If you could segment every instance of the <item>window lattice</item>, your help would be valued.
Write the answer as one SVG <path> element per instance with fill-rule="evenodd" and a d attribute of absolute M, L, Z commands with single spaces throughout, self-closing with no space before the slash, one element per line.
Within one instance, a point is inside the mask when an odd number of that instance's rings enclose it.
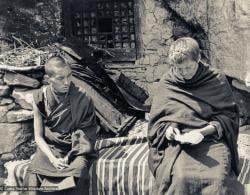
<path fill-rule="evenodd" d="M 134 14 L 134 0 L 91 0 L 83 3 L 82 6 L 77 6 L 72 7 L 72 17 L 73 35 L 82 39 L 84 43 L 91 44 L 98 47 L 105 48 L 126 49 L 130 48 L 132 49 L 136 47 L 135 35 Z"/>

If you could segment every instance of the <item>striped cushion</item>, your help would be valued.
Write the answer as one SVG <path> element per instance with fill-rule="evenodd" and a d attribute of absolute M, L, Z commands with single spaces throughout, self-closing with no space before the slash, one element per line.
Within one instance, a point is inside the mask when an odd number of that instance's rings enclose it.
<path fill-rule="evenodd" d="M 240 163 L 241 171 L 238 177 L 238 180 L 243 184 L 250 184 L 250 159 L 244 158 L 240 158 Z"/>
<path fill-rule="evenodd" d="M 96 194 L 100 195 L 109 194 L 115 195 L 124 194 L 143 194 L 148 195 L 152 194 L 153 184 L 153 177 L 150 172 L 148 166 L 148 146 L 147 141 L 145 137 L 134 137 L 132 138 L 122 138 L 105 140 L 100 143 L 101 147 L 99 148 L 105 148 L 100 150 L 100 156 L 91 168 L 90 173 L 91 178 L 90 193 L 94 195 Z"/>

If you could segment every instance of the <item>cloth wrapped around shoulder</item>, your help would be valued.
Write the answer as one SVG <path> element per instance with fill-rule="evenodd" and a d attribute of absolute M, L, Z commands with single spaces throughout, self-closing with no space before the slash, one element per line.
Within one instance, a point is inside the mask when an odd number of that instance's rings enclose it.
<path fill-rule="evenodd" d="M 169 158 L 169 172 L 177 156 L 181 149 L 181 145 L 171 145 L 165 137 L 165 130 L 170 126 L 177 127 L 183 132 L 198 129 L 204 127 L 213 121 L 219 122 L 223 130 L 223 134 L 222 139 L 224 139 L 229 147 L 232 154 L 232 167 L 236 174 L 239 174 L 238 165 L 237 140 L 239 127 L 239 112 L 230 86 L 225 75 L 215 70 L 211 69 L 207 66 L 199 62 L 199 67 L 196 73 L 192 79 L 188 80 L 179 77 L 173 68 L 163 76 L 159 83 L 159 94 L 154 97 L 151 110 L 148 131 L 148 140 L 150 149 L 149 158 L 149 167 L 155 176 L 158 167 L 161 163 L 164 157 L 166 148 L 173 148 L 169 152 L 171 158 Z"/>
<path fill-rule="evenodd" d="M 83 158 L 90 156 L 96 156 L 94 148 L 96 138 L 96 133 L 98 126 L 96 122 L 95 109 L 91 99 L 83 90 L 77 87 L 72 83 L 67 95 L 62 102 L 58 103 L 55 102 L 53 97 L 48 90 L 45 96 L 41 89 L 34 95 L 34 100 L 44 120 L 45 126 L 44 138 L 54 155 L 59 158 L 63 158 L 68 157 L 70 167 L 60 171 L 56 170 L 55 168 L 48 159 L 46 155 L 38 148 L 34 159 L 31 164 L 30 169 L 39 174 L 50 176 L 64 176 L 72 175 L 78 177 L 81 173 L 81 165 L 73 161 L 80 160 L 79 155 Z M 50 113 L 47 112 L 46 101 L 47 99 L 50 104 Z"/>

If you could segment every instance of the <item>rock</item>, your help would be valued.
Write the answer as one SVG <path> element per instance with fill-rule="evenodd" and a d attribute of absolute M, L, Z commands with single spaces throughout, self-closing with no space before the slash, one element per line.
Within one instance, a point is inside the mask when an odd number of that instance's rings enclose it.
<path fill-rule="evenodd" d="M 250 93 L 244 90 L 240 89 L 236 87 L 234 87 L 236 85 L 233 85 L 233 87 L 232 88 L 235 99 L 236 102 L 239 107 L 240 115 L 240 126 L 250 124 L 250 112 L 249 114 L 250 107 L 250 103 L 249 101 L 250 97 Z"/>
<path fill-rule="evenodd" d="M 143 59 L 143 60 L 142 64 L 145 65 L 149 65 L 150 62 L 149 55 L 146 55 Z"/>
<path fill-rule="evenodd" d="M 12 104 L 3 106 L 0 106 L 0 123 L 8 122 L 7 121 L 7 112 L 16 106 L 15 105 L 13 102 Z"/>
<path fill-rule="evenodd" d="M 32 119 L 33 119 L 33 111 L 27 110 L 15 110 L 7 112 L 7 120 L 9 123 L 13 123 L 17 122 L 26 121 Z"/>
<path fill-rule="evenodd" d="M 160 59 L 160 57 L 159 56 L 155 54 L 156 55 L 150 55 L 149 60 L 150 58 L 150 65 L 153 65 L 151 66 L 158 64 L 158 63 Z"/>
<path fill-rule="evenodd" d="M 10 152 L 21 144 L 25 142 L 31 138 L 33 134 L 33 123 L 31 122 L 24 122 L 22 123 L 0 123 L 0 138 L 1 136 L 0 143 L 0 154 L 6 153 L 10 153 Z"/>
<path fill-rule="evenodd" d="M 9 72 L 6 72 L 4 76 L 4 80 L 8 85 L 15 86 L 22 86 L 34 88 L 38 88 L 40 86 L 40 82 L 35 79 L 31 78 L 21 74 Z"/>
<path fill-rule="evenodd" d="M 146 82 L 147 81 L 149 83 L 155 82 L 156 81 L 154 77 L 154 75 L 155 67 L 150 66 L 146 68 L 148 69 L 145 71 Z"/>
<path fill-rule="evenodd" d="M 4 186 L 4 178 L 6 178 L 5 167 L 4 168 L 4 163 L 0 158 L 0 186 Z"/>
<path fill-rule="evenodd" d="M 180 19 L 182 19 L 191 26 L 202 31 L 206 34 L 208 41 L 209 58 L 211 65 L 221 69 L 228 75 L 238 79 L 243 80 L 247 71 L 249 71 L 250 57 L 250 46 L 249 42 L 250 38 L 250 24 L 249 20 L 250 16 L 250 1 L 246 0 L 241 0 L 237 1 L 231 0 L 226 1 L 208 0 L 203 1 L 193 0 L 177 0 L 179 1 L 171 0 L 165 0 L 166 5 L 174 11 Z"/>
<path fill-rule="evenodd" d="M 0 85 L 4 85 L 5 84 L 3 78 L 0 78 Z"/>
<path fill-rule="evenodd" d="M 157 81 L 161 80 L 160 79 L 163 75 L 164 74 L 169 71 L 170 67 L 170 65 L 165 63 L 160 63 L 159 65 L 155 67 L 154 76 L 155 80 Z"/>
<path fill-rule="evenodd" d="M 13 103 L 13 99 L 9 98 L 1 98 L 0 96 L 0 106 L 8 105 L 12 103 Z"/>
<path fill-rule="evenodd" d="M 16 157 L 11 153 L 5 153 L 7 154 L 2 154 L 1 158 L 0 156 L 1 160 L 5 161 L 9 161 L 14 159 Z"/>
<path fill-rule="evenodd" d="M 145 17 L 145 21 L 147 24 L 147 26 L 145 26 L 146 30 L 152 30 L 157 21 L 154 14 L 152 13 L 147 13 Z"/>
<path fill-rule="evenodd" d="M 246 84 L 238 80 L 234 79 L 232 81 L 232 85 L 236 88 L 244 91 L 250 93 L 250 87 L 248 87 L 245 85 Z"/>
<path fill-rule="evenodd" d="M 7 85 L 0 85 L 0 97 L 5 97 L 10 95 L 10 87 Z"/>
<path fill-rule="evenodd" d="M 30 77 L 34 79 L 36 79 L 40 81 L 43 79 L 44 75 L 44 71 L 42 70 L 38 70 L 40 71 L 35 71 L 27 73 L 26 76 Z"/>
<path fill-rule="evenodd" d="M 16 100 L 14 101 L 19 104 L 23 109 L 32 110 L 33 108 L 32 109 L 33 99 L 33 92 L 36 90 L 32 90 L 24 91 L 20 88 L 15 88 L 17 89 L 14 89 L 12 93 L 12 97 Z"/>

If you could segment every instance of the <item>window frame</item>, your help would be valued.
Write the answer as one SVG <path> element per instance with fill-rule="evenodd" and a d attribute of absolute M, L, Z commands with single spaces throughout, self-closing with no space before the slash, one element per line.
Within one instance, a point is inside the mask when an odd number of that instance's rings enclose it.
<path fill-rule="evenodd" d="M 116 56 L 108 61 L 109 62 L 135 62 L 140 56 L 140 52 L 141 48 L 140 46 L 141 41 L 139 35 L 140 30 L 139 9 L 139 2 L 137 2 L 141 0 L 134 0 L 134 25 L 135 33 L 134 31 L 135 39 L 135 48 L 104 48 Z M 64 34 L 66 38 L 76 38 L 73 34 L 73 27 L 71 19 L 72 15 L 71 14 L 71 5 L 74 3 L 84 3 L 90 1 L 88 0 L 62 0 L 62 14 L 63 20 Z"/>

